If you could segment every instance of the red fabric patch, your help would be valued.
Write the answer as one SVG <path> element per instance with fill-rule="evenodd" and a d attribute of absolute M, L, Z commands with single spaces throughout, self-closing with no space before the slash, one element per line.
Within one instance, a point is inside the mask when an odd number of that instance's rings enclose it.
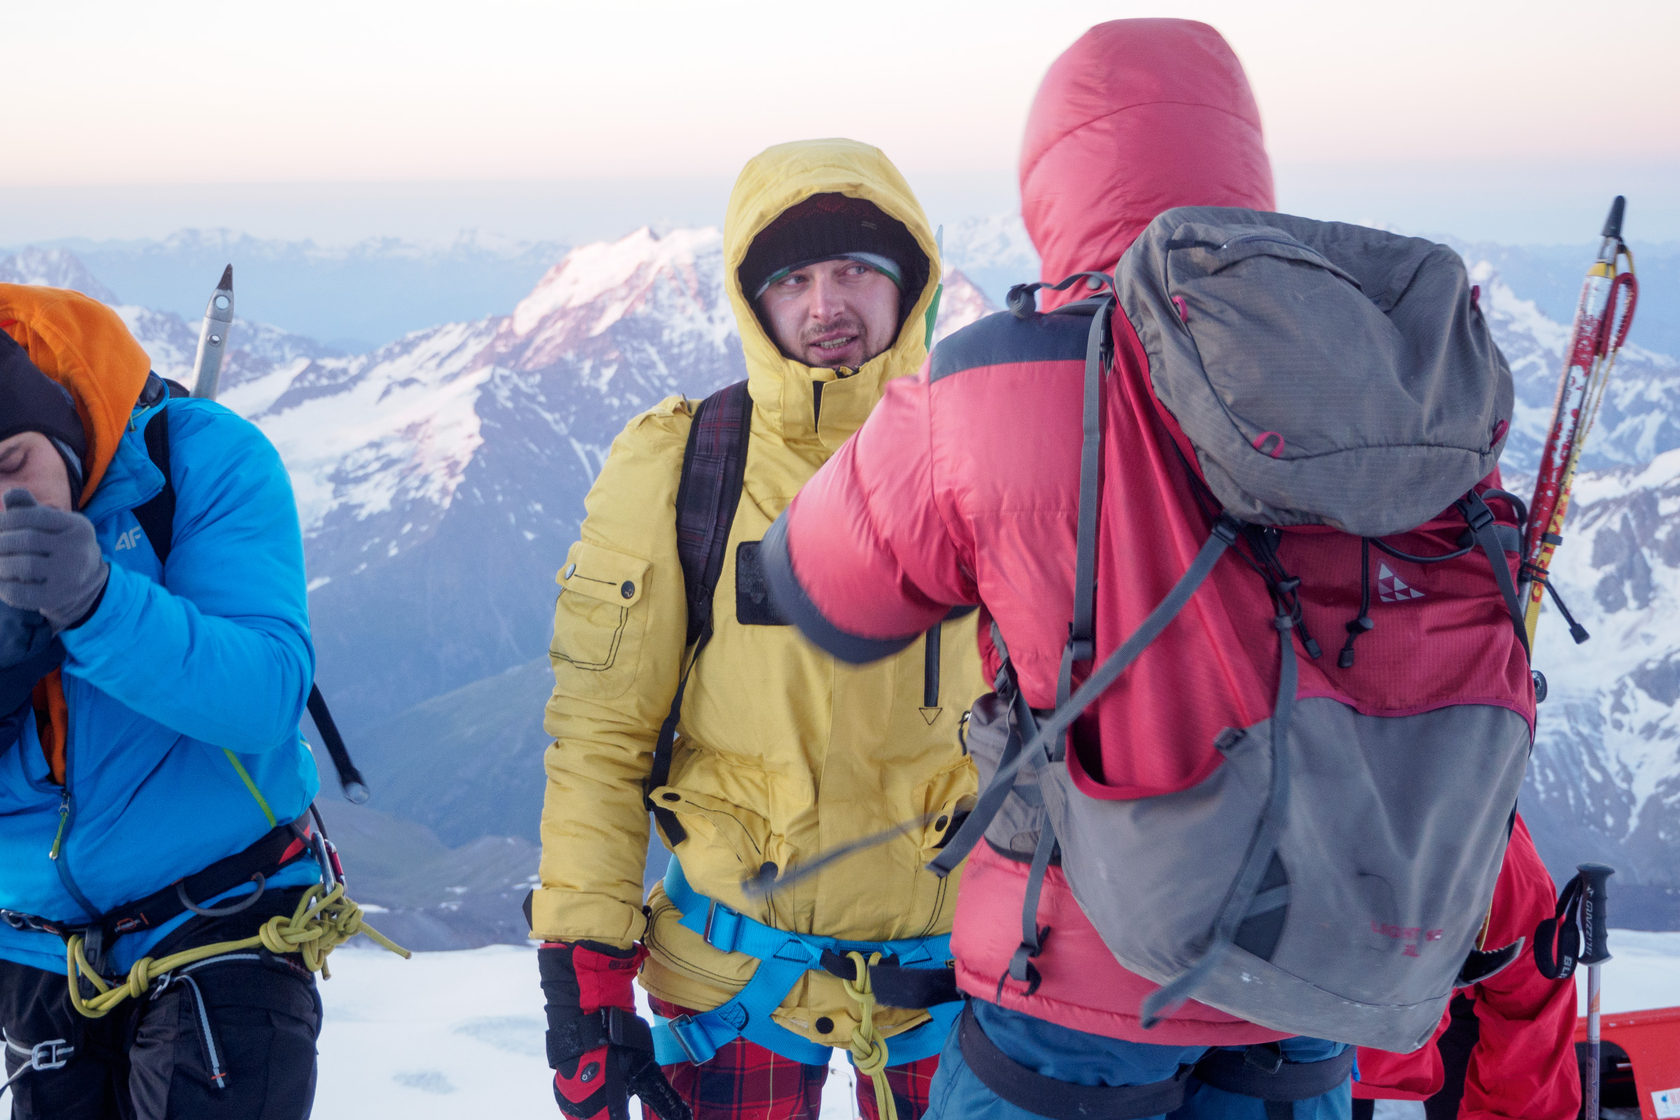
<path fill-rule="evenodd" d="M 572 953 L 573 968 L 578 981 L 580 1008 L 585 1013 L 612 1007 L 633 1011 L 634 1003 L 631 982 L 646 955 L 646 949 L 639 945 L 631 956 L 620 958 L 603 953 L 575 944 Z"/>

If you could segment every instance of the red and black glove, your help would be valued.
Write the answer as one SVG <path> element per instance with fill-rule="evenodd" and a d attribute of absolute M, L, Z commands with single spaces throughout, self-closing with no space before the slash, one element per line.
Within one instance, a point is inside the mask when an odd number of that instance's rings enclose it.
<path fill-rule="evenodd" d="M 546 1046 L 549 1065 L 555 1070 L 554 1091 L 561 1112 L 574 1120 L 629 1120 L 629 1097 L 635 1095 L 661 1120 L 692 1120 L 689 1107 L 674 1090 L 655 1061 L 650 1027 L 635 1014 L 631 982 L 646 952 L 640 946 L 623 951 L 594 942 L 544 942 L 537 952 L 548 1024 Z"/>

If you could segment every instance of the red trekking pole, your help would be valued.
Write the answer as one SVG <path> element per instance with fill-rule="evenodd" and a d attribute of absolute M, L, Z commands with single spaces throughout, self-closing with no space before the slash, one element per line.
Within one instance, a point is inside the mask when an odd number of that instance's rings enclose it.
<path fill-rule="evenodd" d="M 1547 574 L 1554 550 L 1559 543 L 1573 480 L 1586 436 L 1597 413 L 1615 356 L 1624 342 L 1638 298 L 1632 255 L 1621 234 L 1626 199 L 1616 196 L 1603 229 L 1600 250 L 1585 279 L 1531 501 L 1518 596 L 1526 595 L 1525 626 L 1532 647 L 1544 590 L 1550 590 Z M 1586 640 L 1587 632 L 1563 611 L 1576 643 Z"/>

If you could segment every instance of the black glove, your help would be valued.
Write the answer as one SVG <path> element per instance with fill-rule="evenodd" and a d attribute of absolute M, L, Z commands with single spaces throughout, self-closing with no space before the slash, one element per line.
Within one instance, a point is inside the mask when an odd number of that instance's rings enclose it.
<path fill-rule="evenodd" d="M 101 599 L 110 570 L 100 550 L 91 521 L 80 513 L 37 505 L 29 491 L 16 488 L 4 494 L 4 511 L 0 513 L 0 601 L 23 610 L 39 612 L 56 632 L 75 627 L 91 615 Z"/>
<path fill-rule="evenodd" d="M 688 1106 L 677 1094 L 654 1059 L 650 1027 L 635 1014 L 631 982 L 645 953 L 639 946 L 625 951 L 588 942 L 545 942 L 537 952 L 548 1023 L 546 1047 L 550 1067 L 555 1070 L 554 1093 L 561 1112 L 574 1120 L 629 1120 L 629 1097 L 635 1095 L 661 1120 L 693 1120 Z"/>

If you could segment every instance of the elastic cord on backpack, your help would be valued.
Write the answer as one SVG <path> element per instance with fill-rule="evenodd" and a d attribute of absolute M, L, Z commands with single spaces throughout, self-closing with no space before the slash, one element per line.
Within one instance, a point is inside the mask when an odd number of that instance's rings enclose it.
<path fill-rule="evenodd" d="M 1343 669 L 1351 669 L 1355 663 L 1354 644 L 1358 637 L 1374 628 L 1374 621 L 1369 617 L 1370 599 L 1370 573 L 1369 564 L 1371 539 L 1362 537 L 1361 542 L 1360 580 L 1361 598 L 1358 615 L 1346 625 L 1348 637 L 1338 657 L 1338 666 Z"/>

